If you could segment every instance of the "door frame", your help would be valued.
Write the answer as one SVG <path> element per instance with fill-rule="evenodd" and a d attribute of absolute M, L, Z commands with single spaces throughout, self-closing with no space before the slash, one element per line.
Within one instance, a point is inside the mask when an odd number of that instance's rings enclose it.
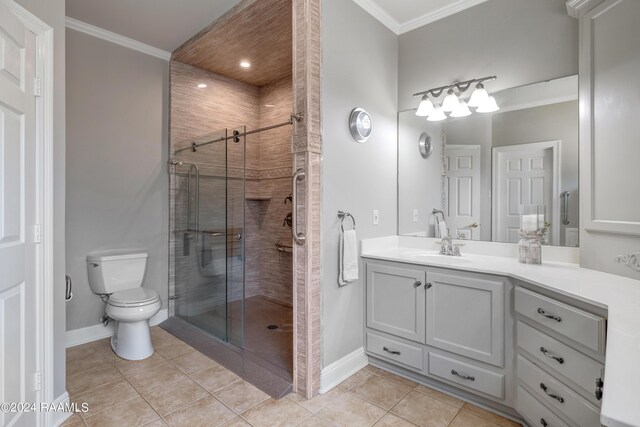
<path fill-rule="evenodd" d="M 54 45 L 54 29 L 13 0 L 0 0 L 22 21 L 26 28 L 36 34 L 36 64 L 35 75 L 40 81 L 40 96 L 35 97 L 36 107 L 36 171 L 37 215 L 41 229 L 41 236 L 38 253 L 38 261 L 36 265 L 36 314 L 37 342 L 40 350 L 37 355 L 38 371 L 41 375 L 41 388 L 39 392 L 39 402 L 53 403 L 55 399 L 54 392 L 54 251 L 53 242 L 54 181 L 53 91 L 54 77 L 53 65 Z M 62 413 L 47 411 L 38 413 L 38 425 L 52 425 L 61 418 Z"/>
<path fill-rule="evenodd" d="M 450 144 L 451 145 L 445 144 L 444 149 L 444 156 L 446 163 L 446 168 L 447 176 L 444 178 L 449 178 L 448 173 L 451 169 L 451 165 L 449 163 L 447 150 L 472 150 L 475 152 L 473 156 L 477 161 L 477 171 L 478 181 L 472 189 L 472 193 L 478 196 L 474 200 L 473 204 L 477 207 L 477 222 L 482 227 L 480 214 L 481 210 L 481 193 L 482 169 L 481 165 L 482 161 L 482 146 L 478 144 L 468 144 L 464 145 Z M 450 193 L 450 180 L 446 180 L 443 192 L 443 200 L 446 204 L 443 208 L 449 219 L 450 203 L 449 195 Z M 472 238 L 468 240 L 480 240 L 481 228 L 476 230 L 477 234 L 477 239 L 473 239 L 474 236 L 473 229 L 471 234 Z M 453 236 L 452 237 L 457 238 L 457 236 Z"/>
<path fill-rule="evenodd" d="M 498 169 L 497 167 L 499 155 L 508 152 L 521 151 L 529 149 L 552 149 L 553 164 L 552 175 L 553 180 L 551 197 L 552 201 L 551 207 L 552 239 L 550 244 L 557 246 L 560 242 L 560 223 L 559 200 L 561 185 L 561 140 L 552 140 L 550 141 L 545 141 L 496 147 L 492 147 L 492 182 L 491 187 L 492 209 L 492 240 L 496 241 L 498 222 L 498 199 L 497 195 Z"/>

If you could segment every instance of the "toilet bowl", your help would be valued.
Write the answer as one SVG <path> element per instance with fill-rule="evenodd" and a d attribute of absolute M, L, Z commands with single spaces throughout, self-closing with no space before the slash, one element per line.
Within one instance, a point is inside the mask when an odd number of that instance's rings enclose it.
<path fill-rule="evenodd" d="M 107 316 L 115 321 L 115 329 L 111 341 L 112 350 L 120 357 L 129 360 L 142 360 L 152 355 L 154 351 L 150 336 L 149 319 L 161 309 L 161 299 L 155 290 L 141 288 L 148 256 L 147 252 L 133 251 L 108 251 L 89 254 L 87 258 L 89 281 L 92 291 L 107 300 L 106 312 Z"/>

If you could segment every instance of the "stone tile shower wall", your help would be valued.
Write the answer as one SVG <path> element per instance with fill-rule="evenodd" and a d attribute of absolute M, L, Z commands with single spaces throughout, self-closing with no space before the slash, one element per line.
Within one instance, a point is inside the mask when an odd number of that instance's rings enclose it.
<path fill-rule="evenodd" d="M 292 92 L 290 79 L 259 88 L 232 80 L 197 68 L 173 61 L 171 67 L 170 159 L 205 164 L 200 171 L 200 229 L 220 229 L 225 227 L 224 217 L 225 173 L 230 177 L 228 194 L 229 212 L 227 218 L 230 228 L 241 228 L 242 209 L 246 210 L 243 239 L 245 246 L 245 297 L 262 296 L 290 306 L 292 299 L 292 254 L 277 252 L 275 243 L 279 240 L 291 245 L 290 228 L 282 225 L 285 217 L 291 210 L 291 205 L 283 202 L 290 192 L 291 160 L 291 127 L 286 127 L 246 137 L 246 155 L 241 145 L 229 142 L 225 169 L 225 150 L 223 141 L 199 148 L 197 152 L 185 151 L 174 157 L 175 150 L 189 144 L 189 140 L 205 135 L 224 136 L 223 129 L 250 130 L 287 120 L 291 111 Z M 186 304 L 170 304 L 171 314 L 197 314 L 207 311 L 224 302 L 226 297 L 225 287 L 224 264 L 219 261 L 224 255 L 225 247 L 223 238 L 211 239 L 205 237 L 188 248 L 199 252 L 197 257 L 186 257 L 184 251 L 187 247 L 180 232 L 186 226 L 188 167 L 176 166 L 170 175 L 170 295 L 188 299 Z M 240 245 L 231 238 L 226 260 L 232 279 L 229 300 L 242 299 Z M 243 156 L 246 156 L 246 199 L 242 186 Z M 190 313 L 175 312 L 176 306 L 189 306 Z M 208 257 L 209 265 L 204 268 L 203 257 Z M 206 88 L 196 88 L 199 83 L 207 84 Z"/>

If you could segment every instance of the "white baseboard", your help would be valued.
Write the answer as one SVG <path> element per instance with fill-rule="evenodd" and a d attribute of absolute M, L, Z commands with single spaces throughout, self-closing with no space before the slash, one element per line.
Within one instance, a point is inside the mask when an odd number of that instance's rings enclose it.
<path fill-rule="evenodd" d="M 114 323 L 112 320 L 106 327 L 100 324 L 78 329 L 72 330 L 66 332 L 66 348 L 77 346 L 86 343 L 95 341 L 112 336 L 113 332 Z M 150 325 L 153 326 L 163 322 L 168 318 L 168 309 L 163 309 L 150 319 Z"/>
<path fill-rule="evenodd" d="M 45 416 L 47 418 L 45 421 L 45 425 L 50 426 L 59 426 L 72 416 L 72 413 L 68 412 L 59 412 L 47 412 Z M 53 404 L 57 407 L 61 405 L 69 406 L 69 394 L 68 395 L 67 391 L 54 400 Z"/>
<path fill-rule="evenodd" d="M 323 394 L 327 392 L 346 379 L 357 372 L 368 364 L 368 358 L 364 351 L 363 346 L 355 351 L 349 354 L 341 359 L 322 369 L 321 374 L 321 382 L 320 393 Z"/>

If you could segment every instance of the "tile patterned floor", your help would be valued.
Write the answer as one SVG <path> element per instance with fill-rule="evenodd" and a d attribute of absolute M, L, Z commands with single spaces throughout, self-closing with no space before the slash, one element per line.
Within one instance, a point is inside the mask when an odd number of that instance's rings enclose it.
<path fill-rule="evenodd" d="M 119 359 L 111 350 L 107 339 L 67 349 L 67 386 L 72 402 L 89 404 L 89 413 L 75 414 L 65 422 L 64 426 L 111 426 L 124 427 L 147 426 L 245 426 L 264 427 L 291 426 L 314 427 L 338 426 L 359 427 L 415 426 L 432 427 L 517 427 L 516 423 L 447 395 L 371 366 L 366 367 L 327 393 L 306 401 L 294 394 L 279 400 L 275 400 L 234 374 L 162 329 L 155 327 L 151 329 L 156 351 L 153 356 L 143 361 L 132 362 Z"/>

